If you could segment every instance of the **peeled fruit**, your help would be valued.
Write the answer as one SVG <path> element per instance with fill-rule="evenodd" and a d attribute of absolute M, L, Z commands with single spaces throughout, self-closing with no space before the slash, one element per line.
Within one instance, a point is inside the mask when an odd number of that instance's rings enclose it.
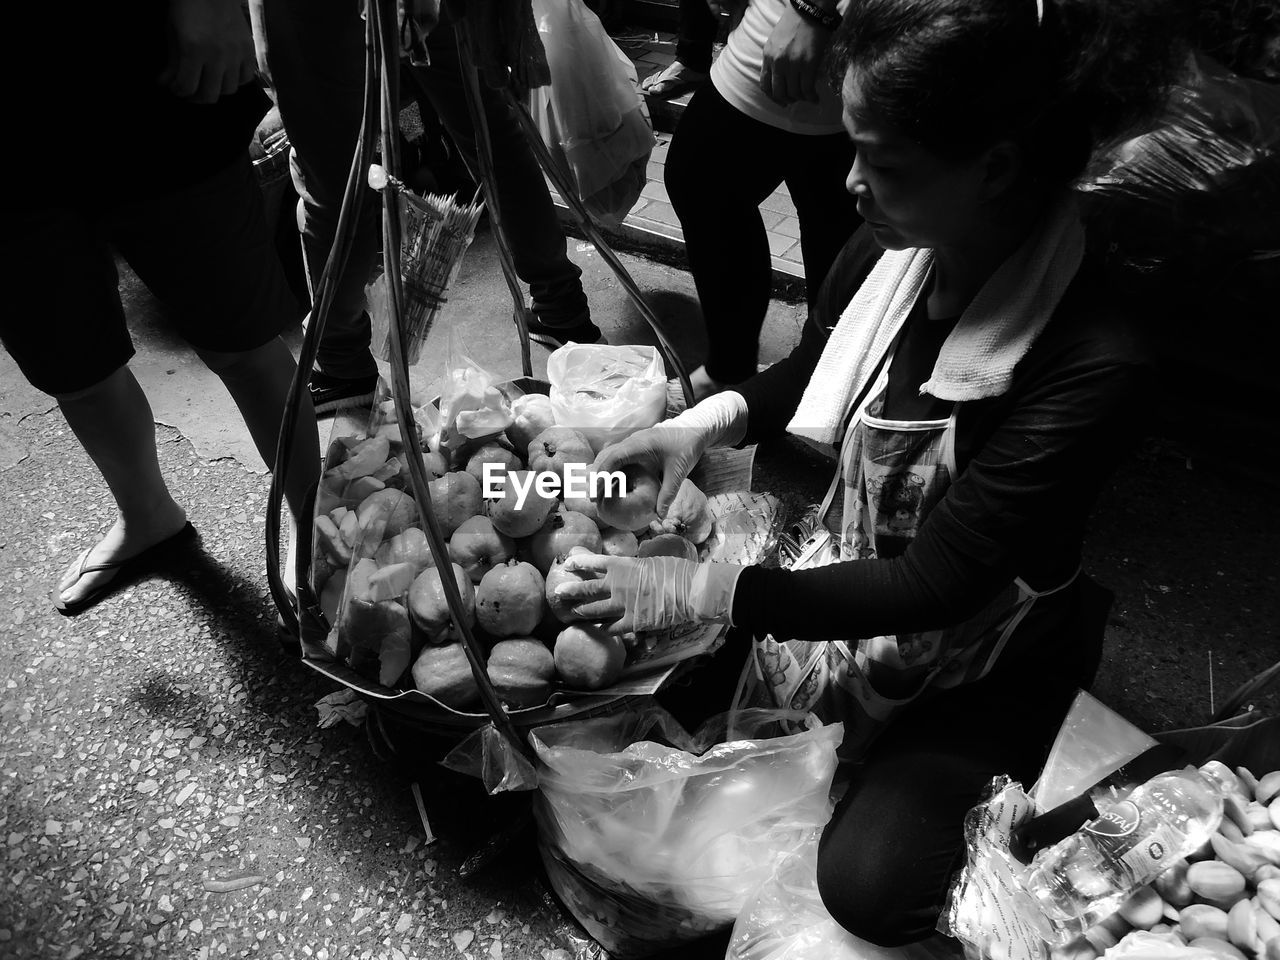
<path fill-rule="evenodd" d="M 611 556 L 633 557 L 637 556 L 639 544 L 634 534 L 630 531 L 608 528 L 602 531 L 602 549 L 604 554 Z"/>
<path fill-rule="evenodd" d="M 1205 951 L 1219 960 L 1246 960 L 1245 955 L 1239 950 L 1223 939 L 1215 937 L 1202 937 L 1189 940 L 1188 947 Z"/>
<path fill-rule="evenodd" d="M 480 697 L 480 692 L 469 663 L 461 644 L 451 644 L 440 647 L 426 647 L 415 660 L 411 670 L 415 688 L 449 707 L 461 710 L 476 703 Z"/>
<path fill-rule="evenodd" d="M 485 479 L 484 470 L 486 464 L 495 464 L 494 472 L 495 476 L 509 471 L 521 469 L 525 466 L 515 452 L 499 443 L 490 441 L 477 448 L 467 460 L 465 470 L 479 481 L 483 488 Z"/>
<path fill-rule="evenodd" d="M 369 577 L 368 595 L 370 600 L 375 601 L 398 599 L 407 591 L 414 580 L 417 572 L 411 563 L 398 563 L 381 567 Z"/>
<path fill-rule="evenodd" d="M 373 544 L 379 543 L 386 538 L 396 536 L 418 520 L 418 507 L 412 497 L 399 490 L 391 489 L 382 489 L 371 494 L 360 503 L 355 512 L 366 543 Z"/>
<path fill-rule="evenodd" d="M 551 515 L 544 525 L 531 539 L 530 548 L 534 565 L 545 575 L 557 559 L 567 556 L 573 547 L 582 547 L 591 553 L 599 553 L 603 550 L 601 534 L 595 523 L 585 516 L 571 511 L 561 511 Z"/>
<path fill-rule="evenodd" d="M 660 482 L 656 476 L 638 465 L 633 464 L 622 468 L 626 478 L 626 496 L 610 496 L 608 490 L 602 490 L 596 501 L 597 509 L 601 520 L 609 526 L 634 532 L 646 529 L 651 522 L 659 519 L 656 513 L 657 500 L 660 489 Z"/>
<path fill-rule="evenodd" d="M 1179 925 L 1182 933 L 1189 941 L 1205 937 L 1223 939 L 1227 936 L 1227 914 L 1219 908 L 1204 904 L 1193 904 L 1182 909 L 1179 915 Z"/>
<path fill-rule="evenodd" d="M 608 634 L 604 626 L 583 624 L 566 627 L 556 639 L 554 651 L 555 667 L 565 685 L 579 690 L 595 690 L 607 687 L 616 682 L 625 667 L 626 648 L 621 638 Z"/>
<path fill-rule="evenodd" d="M 449 541 L 448 548 L 451 559 L 465 571 L 472 583 L 479 583 L 486 573 L 494 567 L 506 563 L 515 556 L 516 549 L 514 541 L 495 529 L 491 520 L 484 516 L 475 516 L 463 522 L 457 529 Z"/>
<path fill-rule="evenodd" d="M 461 639 L 461 632 L 454 622 L 446 599 L 439 568 L 428 568 L 417 577 L 409 589 L 408 601 L 413 621 L 423 632 L 431 643 L 440 644 Z M 467 625 L 474 624 L 476 617 L 475 592 L 470 580 L 460 566 L 455 563 L 450 565 L 462 602 Z"/>
<path fill-rule="evenodd" d="M 508 472 L 501 496 L 487 500 L 487 513 L 495 529 L 509 537 L 519 539 L 530 536 L 539 530 L 553 511 L 558 508 L 558 500 L 553 497 L 545 497 L 538 493 L 535 482 L 536 476 L 531 470 Z M 519 504 L 518 489 L 527 489 L 523 504 Z"/>
<path fill-rule="evenodd" d="M 639 543 L 637 556 L 642 558 L 647 557 L 670 556 L 696 562 L 698 558 L 697 548 L 684 537 L 674 534 L 662 534 Z"/>
<path fill-rule="evenodd" d="M 384 436 L 374 436 L 353 445 L 348 451 L 347 457 L 342 463 L 328 471 L 328 477 L 343 480 L 352 480 L 373 474 L 384 464 L 390 454 L 390 440 Z"/>
<path fill-rule="evenodd" d="M 534 639 L 521 638 L 501 641 L 494 645 L 489 655 L 487 666 L 488 675 L 503 703 L 518 708 L 538 706 L 545 703 L 552 693 L 555 668 L 553 656 L 544 644 Z"/>
<path fill-rule="evenodd" d="M 1241 872 L 1226 863 L 1214 860 L 1195 863 L 1189 869 L 1187 875 L 1187 883 L 1195 893 L 1208 900 L 1222 900 L 1243 892 L 1247 883 Z"/>
<path fill-rule="evenodd" d="M 655 534 L 672 533 L 682 536 L 694 544 L 699 544 L 705 541 L 711 533 L 713 522 L 706 495 L 691 481 L 686 478 L 682 483 L 664 518 L 650 525 Z"/>
<path fill-rule="evenodd" d="M 434 514 L 443 536 L 448 539 L 463 522 L 482 513 L 481 485 L 471 474 L 460 471 L 452 471 L 428 484 Z"/>
<path fill-rule="evenodd" d="M 594 461 L 595 455 L 588 440 L 580 433 L 570 428 L 552 426 L 537 435 L 528 445 L 528 467 L 532 471 L 554 473 L 564 480 L 564 470 L 569 464 L 588 465 Z"/>
<path fill-rule="evenodd" d="M 508 564 L 495 567 L 485 574 L 476 589 L 476 616 L 481 628 L 494 637 L 512 637 L 530 634 L 537 626 L 543 615 L 545 581 L 540 572 L 530 563 L 513 561 Z"/>
<path fill-rule="evenodd" d="M 1149 886 L 1143 886 L 1133 893 L 1117 911 L 1120 916 L 1135 928 L 1149 929 L 1162 921 L 1164 904 L 1159 894 Z"/>
<path fill-rule="evenodd" d="M 338 620 L 338 613 L 343 593 L 347 584 L 348 572 L 344 569 L 339 569 L 334 572 L 324 584 L 320 592 L 319 601 L 321 609 L 326 619 L 329 624 L 336 624 Z"/>
<path fill-rule="evenodd" d="M 412 565 L 417 573 L 436 564 L 425 534 L 420 528 L 412 527 L 384 542 L 378 549 L 375 555 L 375 560 L 380 567 L 395 564 L 407 563 Z"/>
<path fill-rule="evenodd" d="M 347 584 L 347 597 L 369 600 L 371 576 L 377 572 L 378 566 L 372 559 L 361 559 L 349 568 Z"/>
<path fill-rule="evenodd" d="M 409 666 L 411 655 L 411 634 L 409 620 L 404 607 L 395 601 L 372 602 L 357 598 L 349 598 L 344 610 L 339 632 L 351 645 L 347 655 L 351 667 L 359 673 L 387 687 L 393 686 Z"/>
<path fill-rule="evenodd" d="M 549 396 L 538 394 L 526 394 L 512 401 L 513 422 L 506 430 L 506 436 L 517 450 L 527 450 L 530 443 L 542 432 L 555 424 Z"/>
<path fill-rule="evenodd" d="M 581 582 L 592 577 L 565 570 L 563 559 L 559 559 L 550 567 L 545 580 L 545 596 L 553 617 L 561 623 L 566 624 L 584 619 L 573 612 L 574 603 L 556 596 L 556 590 L 561 584 L 571 582 Z M 574 547 L 569 551 L 568 556 L 590 553 L 587 549 L 582 547 Z"/>

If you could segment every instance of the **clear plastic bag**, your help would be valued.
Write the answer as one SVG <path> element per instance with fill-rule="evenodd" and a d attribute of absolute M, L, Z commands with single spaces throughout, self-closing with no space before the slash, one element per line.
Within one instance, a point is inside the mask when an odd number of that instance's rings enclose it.
<path fill-rule="evenodd" d="M 791 736 L 763 739 L 784 715 L 777 711 L 747 711 L 732 718 L 735 740 L 726 743 L 728 717 L 717 718 L 692 738 L 660 707 L 652 705 L 612 717 L 542 727 L 530 737 L 539 761 L 539 794 L 535 801 L 540 847 L 554 889 L 585 928 L 617 958 L 643 956 L 706 936 L 733 923 L 749 895 L 772 871 L 779 860 L 822 827 L 832 814 L 829 796 L 842 726 L 821 727 Z"/>
<path fill-rule="evenodd" d="M 655 141 L 647 109 L 638 89 L 638 78 L 633 64 L 605 31 L 597 16 L 579 0 L 533 0 L 533 10 L 551 74 L 551 84 L 531 91 L 530 111 L 552 155 L 563 163 L 589 212 L 604 225 L 614 226 L 627 216 L 645 186 L 647 162 Z"/>
<path fill-rule="evenodd" d="M 619 346 L 569 344 L 554 351 L 548 359 L 547 366 L 552 412 L 558 425 L 571 427 L 583 434 L 597 451 L 637 430 L 652 426 L 662 419 L 666 411 L 667 380 L 661 355 L 656 347 L 636 345 Z"/>
<path fill-rule="evenodd" d="M 432 448 L 453 452 L 472 442 L 499 435 L 513 422 L 514 418 L 509 400 L 500 388 L 500 379 L 476 363 L 459 344 L 455 332 L 450 330 L 449 349 L 441 385 L 438 410 L 438 435 L 427 440 Z"/>
<path fill-rule="evenodd" d="M 819 832 L 815 832 L 779 863 L 776 870 L 754 891 L 736 921 L 725 960 L 961 960 L 959 944 L 940 935 L 918 943 L 898 948 L 884 948 L 854 936 L 838 924 L 827 911 L 819 894 L 816 875 Z"/>

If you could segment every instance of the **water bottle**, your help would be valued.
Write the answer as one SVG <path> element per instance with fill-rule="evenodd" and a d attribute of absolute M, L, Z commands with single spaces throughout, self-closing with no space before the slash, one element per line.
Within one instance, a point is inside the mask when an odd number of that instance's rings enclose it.
<path fill-rule="evenodd" d="M 1219 826 L 1223 815 L 1223 796 L 1211 781 L 1193 769 L 1159 775 L 1137 788 L 1125 799 L 1107 806 L 1098 817 L 1042 853 L 1033 862 L 1027 887 L 1048 919 L 1058 928 L 1070 927 L 1079 932 L 1078 920 L 1086 927 L 1114 913 L 1133 891 L 1159 876 L 1171 863 L 1201 847 Z"/>

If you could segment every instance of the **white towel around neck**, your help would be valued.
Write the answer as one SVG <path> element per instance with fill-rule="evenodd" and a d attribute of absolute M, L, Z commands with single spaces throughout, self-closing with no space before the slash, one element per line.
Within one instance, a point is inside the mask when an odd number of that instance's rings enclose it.
<path fill-rule="evenodd" d="M 940 399 L 957 402 L 1001 395 L 1008 389 L 1016 366 L 1045 327 L 1083 260 L 1084 232 L 1074 200 L 1069 195 L 1059 199 L 1022 244 L 985 283 L 944 342 L 929 380 L 919 390 Z M 787 431 L 822 444 L 835 444 L 840 439 L 854 399 L 861 394 L 912 310 L 933 268 L 933 251 L 915 248 L 884 253 L 854 296 L 830 336 Z"/>

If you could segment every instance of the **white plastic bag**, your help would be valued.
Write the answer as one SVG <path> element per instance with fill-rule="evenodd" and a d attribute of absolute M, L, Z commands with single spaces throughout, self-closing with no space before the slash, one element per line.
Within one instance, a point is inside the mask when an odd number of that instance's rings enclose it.
<path fill-rule="evenodd" d="M 901 948 L 884 948 L 854 936 L 839 925 L 828 913 L 818 892 L 816 873 L 819 834 L 815 832 L 784 859 L 748 900 L 735 924 L 725 960 L 961 960 L 962 954 L 959 944 L 941 935 Z"/>
<path fill-rule="evenodd" d="M 532 7 L 550 70 L 551 84 L 531 91 L 530 111 L 552 155 L 563 163 L 588 211 L 600 222 L 611 227 L 624 219 L 639 197 L 646 181 L 646 165 L 654 143 L 652 127 L 633 64 L 605 31 L 597 16 L 579 0 L 533 0 Z"/>
<path fill-rule="evenodd" d="M 570 344 L 556 350 L 549 356 L 547 366 L 552 412 L 557 425 L 570 427 L 585 435 L 596 451 L 641 429 L 655 425 L 664 417 L 666 407 L 667 381 L 663 361 L 656 347 L 636 345 L 619 346 Z"/>
<path fill-rule="evenodd" d="M 591 935 L 616 958 L 646 956 L 730 926 L 751 892 L 770 874 L 780 859 L 818 831 L 831 815 L 830 791 L 842 729 L 838 724 L 772 740 L 758 738 L 777 724 L 778 711 L 747 711 L 734 718 L 735 732 L 746 738 L 706 747 L 707 742 L 723 739 L 724 717 L 691 739 L 663 709 L 652 704 L 629 714 L 542 727 L 530 736 L 539 760 L 539 793 L 535 802 L 541 850 L 553 888 Z"/>

